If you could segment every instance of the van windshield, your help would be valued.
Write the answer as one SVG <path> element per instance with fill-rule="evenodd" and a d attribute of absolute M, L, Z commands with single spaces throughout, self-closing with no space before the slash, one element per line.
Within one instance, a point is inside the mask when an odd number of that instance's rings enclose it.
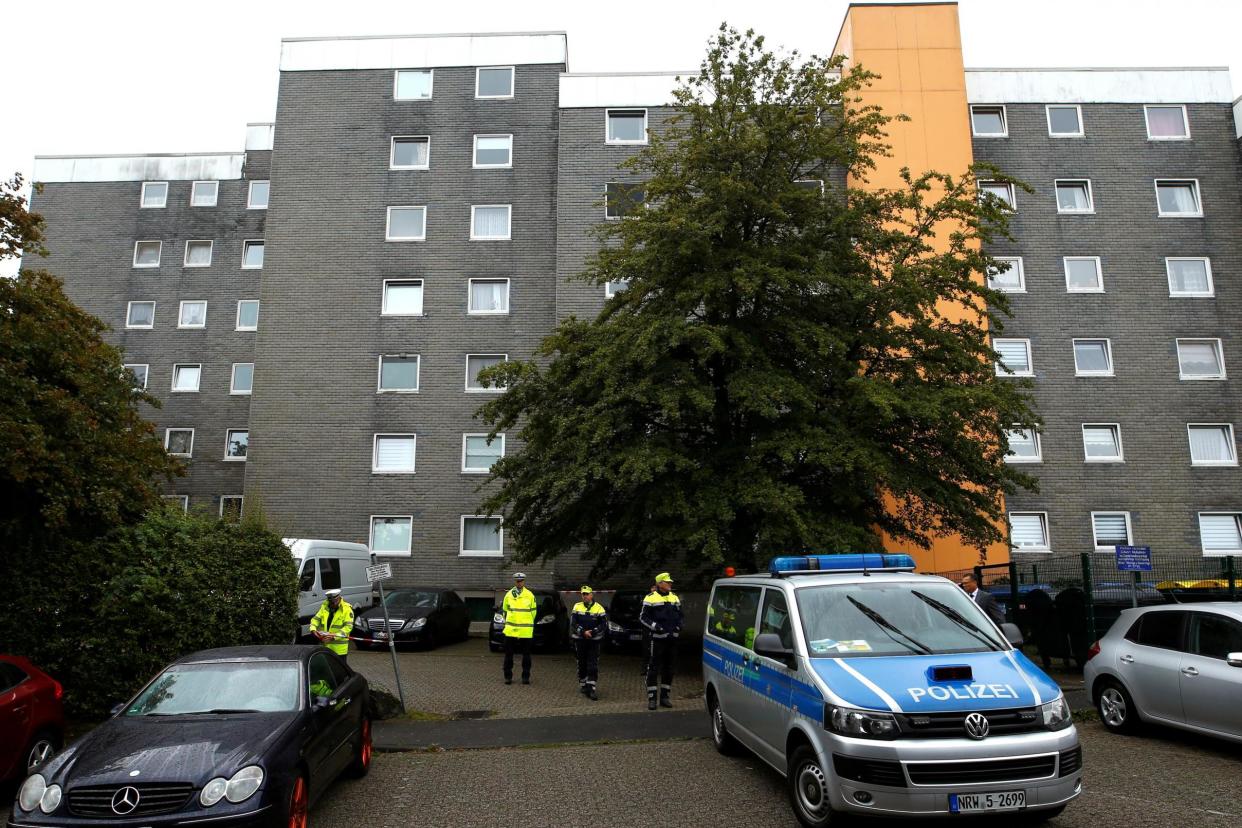
<path fill-rule="evenodd" d="M 842 584 L 798 588 L 796 594 L 810 658 L 830 658 L 924 654 L 948 654 L 1004 650 L 1009 647 L 999 639 L 992 624 L 969 597 L 957 586 L 947 583 L 880 583 Z"/>

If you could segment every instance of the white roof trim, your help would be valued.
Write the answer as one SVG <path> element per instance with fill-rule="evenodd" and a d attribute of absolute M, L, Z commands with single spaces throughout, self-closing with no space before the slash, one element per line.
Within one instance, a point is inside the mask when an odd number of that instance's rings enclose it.
<path fill-rule="evenodd" d="M 679 86 L 678 77 L 686 78 L 696 76 L 697 72 L 670 73 L 561 74 L 559 86 L 559 107 L 564 108 L 584 108 L 638 106 L 668 106 L 674 104 L 673 91 Z"/>
<path fill-rule="evenodd" d="M 187 155 L 36 156 L 32 179 L 39 182 L 104 182 L 127 181 L 212 180 L 241 179 L 245 153 L 215 153 Z"/>
<path fill-rule="evenodd" d="M 248 123 L 246 127 L 245 150 L 250 151 L 273 150 L 274 123 Z"/>
<path fill-rule="evenodd" d="M 567 64 L 567 36 L 563 33 L 518 33 L 514 34 L 469 34 L 393 37 L 295 39 L 282 41 L 280 71 L 423 68 L 470 66 L 545 64 Z"/>
<path fill-rule="evenodd" d="M 975 103 L 1230 103 L 1233 99 L 1229 71 L 1223 68 L 1206 67 L 1198 68 L 1088 69 L 966 69 L 967 101 Z"/>

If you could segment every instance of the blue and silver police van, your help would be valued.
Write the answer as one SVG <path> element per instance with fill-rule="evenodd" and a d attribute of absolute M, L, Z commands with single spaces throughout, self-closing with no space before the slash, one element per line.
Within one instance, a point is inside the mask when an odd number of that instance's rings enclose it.
<path fill-rule="evenodd" d="M 1010 813 L 1028 824 L 1057 816 L 1082 790 L 1082 757 L 1077 733 L 1061 689 L 1013 645 L 1022 643 L 1015 625 L 996 626 L 955 583 L 941 577 L 915 574 L 910 556 L 879 553 L 776 558 L 769 574 L 723 578 L 713 584 L 704 634 L 703 669 L 706 702 L 716 748 L 727 755 L 744 746 L 786 776 L 793 809 L 803 826 L 828 826 L 850 813 L 900 817 Z"/>

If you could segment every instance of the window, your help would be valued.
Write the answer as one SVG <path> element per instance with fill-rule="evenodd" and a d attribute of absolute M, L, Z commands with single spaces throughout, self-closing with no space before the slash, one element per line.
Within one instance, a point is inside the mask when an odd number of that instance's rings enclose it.
<path fill-rule="evenodd" d="M 167 452 L 174 456 L 191 457 L 194 438 L 194 429 L 190 428 L 166 428 L 165 447 Z"/>
<path fill-rule="evenodd" d="M 477 315 L 496 314 L 507 314 L 509 310 L 509 279 L 469 279 L 469 298 L 468 313 Z"/>
<path fill-rule="evenodd" d="M 207 305 L 206 301 L 182 301 L 180 304 L 178 320 L 178 328 L 184 329 L 189 328 L 205 328 Z"/>
<path fill-rule="evenodd" d="M 372 516 L 371 521 L 370 544 L 372 552 L 378 555 L 406 555 L 410 554 L 412 520 L 412 516 Z"/>
<path fill-rule="evenodd" d="M 416 434 L 374 434 L 372 472 L 380 474 L 415 473 L 416 440 Z"/>
<path fill-rule="evenodd" d="M 1120 433 L 1120 428 L 1118 424 L 1082 424 L 1085 462 L 1095 463 L 1124 462 Z"/>
<path fill-rule="evenodd" d="M 780 639 L 782 646 L 792 650 L 794 645 L 792 628 L 785 593 L 780 589 L 767 589 L 765 596 L 758 634 L 775 634 Z"/>
<path fill-rule="evenodd" d="M 217 203 L 219 181 L 196 181 L 192 183 L 191 196 L 191 207 L 214 207 Z"/>
<path fill-rule="evenodd" d="M 1111 344 L 1109 339 L 1074 339 L 1073 344 L 1076 376 L 1113 376 L 1113 366 L 1111 358 Z"/>
<path fill-rule="evenodd" d="M 1188 614 L 1184 611 L 1153 611 L 1144 614 L 1141 618 L 1141 625 L 1136 639 L 1139 645 L 1179 651 L 1184 648 L 1183 637 L 1184 623 Z"/>
<path fill-rule="evenodd" d="M 988 269 L 988 285 L 992 289 L 1008 293 L 1025 293 L 1025 287 L 1023 261 L 1021 257 L 994 257 L 996 266 Z"/>
<path fill-rule="evenodd" d="M 1176 343 L 1178 355 L 1180 380 L 1219 380 L 1225 378 L 1221 341 L 1217 339 L 1177 339 Z"/>
<path fill-rule="evenodd" d="M 463 439 L 462 473 L 486 473 L 490 472 L 492 465 L 504 456 L 505 440 L 505 434 L 497 434 L 495 438 L 489 441 L 487 434 L 465 434 Z"/>
<path fill-rule="evenodd" d="M 1155 183 L 1158 205 L 1158 215 L 1162 217 L 1202 217 L 1202 211 L 1197 180 L 1158 180 Z"/>
<path fill-rule="evenodd" d="M 1016 210 L 1016 198 L 1013 184 L 990 181 L 979 181 L 978 188 L 981 198 L 991 196 L 997 199 L 1010 210 Z"/>
<path fill-rule="evenodd" d="M 1009 517 L 1011 532 L 1011 545 L 1016 552 L 1045 552 L 1050 551 L 1046 514 L 1041 512 L 1027 513 L 1010 512 Z"/>
<path fill-rule="evenodd" d="M 401 206 L 387 208 L 386 240 L 397 241 L 425 240 L 426 206 Z"/>
<path fill-rule="evenodd" d="M 205 267 L 210 266 L 212 260 L 213 242 L 209 240 L 192 240 L 186 242 L 183 263 L 185 267 Z"/>
<path fill-rule="evenodd" d="M 1099 257 L 1063 257 L 1067 293 L 1072 292 L 1097 293 L 1103 292 L 1101 261 Z"/>
<path fill-rule="evenodd" d="M 1220 554 L 1228 554 L 1233 555 L 1242 554 L 1242 513 L 1198 513 L 1202 550 L 1205 555 Z"/>
<path fill-rule="evenodd" d="M 474 142 L 473 167 L 478 168 L 508 168 L 512 166 L 512 134 L 498 134 L 496 135 L 474 135 Z"/>
<path fill-rule="evenodd" d="M 1167 257 L 1165 261 L 1170 293 L 1170 297 L 1210 297 L 1214 295 L 1214 289 L 1210 261 L 1207 257 Z"/>
<path fill-rule="evenodd" d="M 253 180 L 249 182 L 247 200 L 247 209 L 267 209 L 269 201 L 270 191 L 270 181 L 266 180 Z"/>
<path fill-rule="evenodd" d="M 1080 105 L 1050 105 L 1045 108 L 1049 135 L 1053 137 L 1082 137 L 1084 133 Z"/>
<path fill-rule="evenodd" d="M 433 76 L 433 70 L 426 69 L 418 70 L 396 70 L 394 81 L 394 100 L 428 100 L 432 98 Z"/>
<path fill-rule="evenodd" d="M 243 495 L 222 495 L 220 499 L 220 517 L 225 523 L 235 524 L 240 522 L 242 514 L 243 500 Z"/>
<path fill-rule="evenodd" d="M 226 447 L 224 461 L 245 461 L 248 453 L 248 429 L 229 429 L 226 434 Z"/>
<path fill-rule="evenodd" d="M 615 144 L 647 144 L 647 109 L 622 109 L 620 110 L 606 110 L 606 143 Z"/>
<path fill-rule="evenodd" d="M 243 242 L 243 250 L 242 269 L 262 269 L 264 260 L 265 245 L 263 240 L 248 240 Z"/>
<path fill-rule="evenodd" d="M 154 268 L 160 265 L 162 245 L 161 241 L 136 241 L 133 256 L 133 268 Z"/>
<path fill-rule="evenodd" d="M 622 291 L 628 289 L 629 285 L 629 280 L 610 280 L 605 283 L 605 294 L 606 298 L 610 298 Z"/>
<path fill-rule="evenodd" d="M 423 280 L 385 280 L 383 284 L 383 293 L 381 314 L 388 316 L 421 316 L 423 312 Z"/>
<path fill-rule="evenodd" d="M 999 356 L 995 369 L 998 376 L 1033 376 L 1033 370 L 1031 362 L 1031 349 L 1029 339 L 993 339 L 993 347 Z"/>
<path fill-rule="evenodd" d="M 1091 515 L 1094 544 L 1096 552 L 1113 552 L 1115 546 L 1132 546 L 1131 537 L 1130 512 L 1092 512 Z"/>
<path fill-rule="evenodd" d="M 1233 653 L 1242 652 L 1242 624 L 1236 620 L 1220 614 L 1207 612 L 1193 612 L 1191 616 L 1190 643 L 1190 651 L 1204 657 L 1225 660 Z"/>
<path fill-rule="evenodd" d="M 429 136 L 396 136 L 391 139 L 390 164 L 390 169 L 429 169 L 429 149 L 430 141 Z"/>
<path fill-rule="evenodd" d="M 140 208 L 165 208 L 167 203 L 168 187 L 168 182 L 144 182 L 141 187 L 140 204 Z"/>
<path fill-rule="evenodd" d="M 1187 114 L 1185 107 L 1181 105 L 1151 105 L 1144 108 L 1148 139 L 1165 141 L 1172 140 L 1189 140 L 1189 135 Z"/>
<path fill-rule="evenodd" d="M 809 191 L 822 197 L 825 192 L 825 185 L 823 179 L 798 179 L 793 181 L 793 185 L 796 189 Z"/>
<path fill-rule="evenodd" d="M 475 98 L 512 98 L 514 94 L 514 67 L 478 67 L 476 71 L 476 83 Z"/>
<path fill-rule="evenodd" d="M 132 301 L 127 304 L 126 328 L 135 329 L 152 329 L 156 303 L 152 301 Z"/>
<path fill-rule="evenodd" d="M 8 662 L 0 662 L 0 693 L 6 693 L 29 678 L 28 674 L 20 668 L 15 665 Z"/>
<path fill-rule="evenodd" d="M 419 391 L 419 381 L 420 359 L 418 355 L 402 355 L 387 355 L 379 357 L 379 382 L 378 393 L 390 392 L 407 393 Z"/>
<path fill-rule="evenodd" d="M 254 363 L 233 363 L 230 388 L 230 395 L 248 395 L 252 393 Z"/>
<path fill-rule="evenodd" d="M 708 618 L 708 631 L 712 635 L 747 649 L 752 648 L 754 636 L 746 634 L 755 629 L 755 621 L 762 591 L 757 587 L 725 586 L 717 586 L 712 594 Z"/>
<path fill-rule="evenodd" d="M 1007 124 L 1005 106 L 970 106 L 970 112 L 973 135 L 977 137 L 1007 137 Z"/>
<path fill-rule="evenodd" d="M 133 386 L 135 390 L 146 390 L 148 381 L 149 369 L 149 364 L 124 364 L 123 369 L 128 370 L 133 378 Z"/>
<path fill-rule="evenodd" d="M 1091 185 L 1089 180 L 1056 180 L 1055 185 L 1058 213 L 1094 213 Z"/>
<path fill-rule="evenodd" d="M 1192 465 L 1205 466 L 1236 466 L 1237 460 L 1233 428 L 1231 424 L 1187 424 Z"/>
<path fill-rule="evenodd" d="M 605 217 L 609 219 L 619 219 L 633 214 L 638 208 L 642 207 L 645 201 L 645 185 L 641 183 L 628 184 L 617 182 L 608 182 L 605 186 Z"/>
<path fill-rule="evenodd" d="M 478 376 L 479 372 L 485 369 L 507 361 L 507 354 L 467 354 L 467 360 L 465 390 L 469 392 L 498 392 L 505 391 L 504 387 L 493 386 L 489 387 L 483 385 Z"/>
<path fill-rule="evenodd" d="M 253 331 L 257 330 L 260 304 L 259 300 L 239 300 L 237 304 L 236 326 L 236 330 L 241 331 Z"/>
<path fill-rule="evenodd" d="M 471 209 L 471 226 L 470 239 L 475 240 L 505 240 L 510 238 L 511 205 L 473 205 Z"/>
<path fill-rule="evenodd" d="M 1007 463 L 1036 463 L 1041 462 L 1041 448 L 1038 432 L 1034 429 L 1015 429 L 1004 432 L 1010 449 L 1005 459 Z"/>
<path fill-rule="evenodd" d="M 460 554 L 464 556 L 500 556 L 503 552 L 503 532 L 501 517 L 463 515 L 461 519 L 461 543 Z"/>
<path fill-rule="evenodd" d="M 174 504 L 178 508 L 183 512 L 188 512 L 188 495 L 161 495 L 161 499 L 167 502 L 170 506 Z"/>
<path fill-rule="evenodd" d="M 201 378 L 201 364 L 175 364 L 173 370 L 172 392 L 198 392 Z"/>

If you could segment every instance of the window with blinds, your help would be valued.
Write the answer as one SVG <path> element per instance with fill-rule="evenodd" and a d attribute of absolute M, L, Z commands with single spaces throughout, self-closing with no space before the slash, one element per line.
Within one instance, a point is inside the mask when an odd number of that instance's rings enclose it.
<path fill-rule="evenodd" d="M 507 355 L 501 354 L 468 354 L 467 359 L 467 365 L 465 390 L 469 392 L 498 392 L 505 391 L 504 387 L 495 385 L 485 386 L 479 379 L 479 373 L 485 369 L 507 361 Z"/>
<path fill-rule="evenodd" d="M 1049 544 L 1046 521 L 1046 515 L 1042 513 L 1017 513 L 1011 512 L 1009 516 L 1011 532 L 1011 545 L 1017 551 L 1049 551 Z"/>
<path fill-rule="evenodd" d="M 376 434 L 374 438 L 373 459 L 373 473 L 415 473 L 416 434 Z"/>
<path fill-rule="evenodd" d="M 1199 513 L 1199 520 L 1202 549 L 1205 554 L 1242 554 L 1242 516 L 1238 513 Z"/>
<path fill-rule="evenodd" d="M 1093 533 L 1095 547 L 1099 550 L 1112 550 L 1113 546 L 1122 545 L 1127 546 L 1131 544 L 1129 520 L 1129 512 L 1097 512 L 1092 514 Z"/>
<path fill-rule="evenodd" d="M 504 454 L 505 436 L 499 433 L 493 440 L 489 441 L 487 434 L 466 434 L 463 438 L 463 455 L 462 472 L 467 473 L 488 473 L 495 462 L 502 458 Z"/>
<path fill-rule="evenodd" d="M 1193 465 L 1236 465 L 1237 461 L 1232 424 L 1189 424 L 1188 429 L 1190 450 Z"/>
<path fill-rule="evenodd" d="M 999 357 L 996 367 L 996 373 L 1001 376 L 1032 376 L 1030 346 L 1029 339 L 994 339 L 992 344 Z"/>
<path fill-rule="evenodd" d="M 1122 447 L 1119 428 L 1119 424 L 1086 424 L 1082 425 L 1085 458 L 1087 462 L 1116 462 L 1122 460 Z"/>

